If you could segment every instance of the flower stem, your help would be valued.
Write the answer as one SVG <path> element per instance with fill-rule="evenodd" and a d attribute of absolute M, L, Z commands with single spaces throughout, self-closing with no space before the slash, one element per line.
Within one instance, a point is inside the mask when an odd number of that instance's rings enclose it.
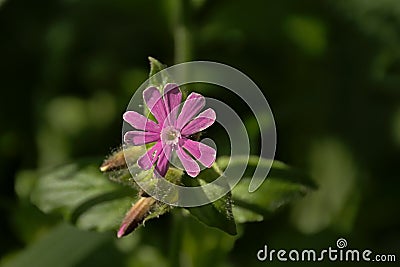
<path fill-rule="evenodd" d="M 171 0 L 168 1 L 171 18 L 171 27 L 173 31 L 174 45 L 174 63 L 176 64 L 191 60 L 191 37 L 184 17 L 191 17 L 186 14 L 189 10 L 188 9 L 189 1 L 181 0 Z M 172 223 L 170 239 L 169 260 L 169 265 L 172 267 L 177 267 L 181 266 L 180 258 L 183 235 L 183 218 L 181 210 L 175 210 L 172 215 Z"/>
<path fill-rule="evenodd" d="M 169 0 L 168 3 L 170 18 L 171 27 L 173 32 L 174 44 L 174 63 L 176 64 L 191 60 L 191 38 L 190 33 L 186 19 L 190 17 L 190 14 L 188 14 L 190 11 L 190 1 L 178 0 Z"/>
<path fill-rule="evenodd" d="M 174 210 L 176 211 L 172 213 L 172 225 L 170 238 L 169 255 L 169 263 L 170 267 L 177 267 L 181 265 L 180 262 L 180 251 L 182 243 L 183 231 L 183 218 L 181 212 L 181 210 Z"/>

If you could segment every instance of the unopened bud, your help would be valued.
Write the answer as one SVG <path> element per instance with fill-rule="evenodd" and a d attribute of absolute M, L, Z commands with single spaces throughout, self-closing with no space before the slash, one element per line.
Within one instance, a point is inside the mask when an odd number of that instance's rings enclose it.
<path fill-rule="evenodd" d="M 122 222 L 117 234 L 117 237 L 120 238 L 127 235 L 133 231 L 143 222 L 146 217 L 150 212 L 151 209 L 156 202 L 155 198 L 149 197 L 140 197 L 140 198 L 132 207 L 127 213 L 125 217 Z"/>

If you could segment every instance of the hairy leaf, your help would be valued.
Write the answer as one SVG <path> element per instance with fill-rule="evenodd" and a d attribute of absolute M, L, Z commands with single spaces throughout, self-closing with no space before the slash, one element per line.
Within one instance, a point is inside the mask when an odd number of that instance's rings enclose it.
<path fill-rule="evenodd" d="M 246 157 L 233 157 L 230 159 L 227 157 L 220 157 L 217 162 L 223 170 L 230 164 L 236 165 L 247 164 L 247 169 L 245 173 L 246 177 L 242 178 L 236 186 L 232 189 L 233 209 L 233 213 L 238 223 L 250 221 L 259 221 L 274 212 L 279 208 L 303 196 L 312 190 L 316 189 L 316 185 L 309 177 L 281 162 L 277 161 L 273 162 L 267 178 L 259 188 L 255 192 L 249 193 L 249 187 L 251 180 L 251 175 L 258 163 L 264 166 L 270 166 L 272 161 L 254 156 L 250 156 L 247 163 Z"/>
<path fill-rule="evenodd" d="M 188 211 L 196 218 L 200 221 L 209 226 L 218 228 L 223 231 L 229 234 L 233 235 L 237 234 L 235 221 L 233 216 L 232 209 L 232 205 L 231 194 L 229 191 L 226 195 L 216 201 L 199 207 L 187 208 Z M 187 186 L 198 186 L 206 184 L 206 180 L 209 181 L 214 179 L 219 176 L 218 172 L 214 168 L 202 171 L 196 179 L 190 178 L 184 175 L 183 183 Z M 210 190 L 215 189 L 216 192 L 220 192 L 220 188 L 217 188 L 221 185 L 213 185 Z M 214 192 L 205 192 L 206 195 L 212 195 Z"/>
<path fill-rule="evenodd" d="M 127 187 L 122 187 L 108 180 L 105 176 L 100 173 L 95 165 L 70 164 L 55 169 L 39 178 L 32 192 L 31 197 L 32 202 L 44 212 L 56 212 L 60 213 L 68 220 L 82 228 L 87 229 L 107 230 L 111 229 L 115 229 L 125 212 L 124 208 L 128 207 L 137 196 L 137 191 Z M 115 205 L 119 202 L 120 209 L 115 208 L 111 209 L 103 208 Z"/>

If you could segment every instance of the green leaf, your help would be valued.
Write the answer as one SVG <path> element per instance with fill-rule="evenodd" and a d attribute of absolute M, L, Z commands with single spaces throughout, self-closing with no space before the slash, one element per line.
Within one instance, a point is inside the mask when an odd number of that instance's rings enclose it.
<path fill-rule="evenodd" d="M 97 230 L 101 232 L 109 230 L 114 229 L 119 226 L 126 212 L 132 205 L 133 200 L 132 197 L 124 197 L 109 201 L 103 202 L 93 206 L 87 210 L 78 217 L 76 221 L 76 226 L 81 229 Z"/>
<path fill-rule="evenodd" d="M 164 86 L 168 83 L 173 81 L 171 79 L 169 76 L 166 72 L 167 71 L 160 72 L 166 68 L 166 66 L 156 59 L 152 57 L 148 57 L 150 63 L 149 82 L 148 86 L 155 86 L 162 94 Z M 149 119 L 154 120 L 156 120 L 155 119 L 154 115 L 150 112 L 146 105 L 145 107 L 144 105 L 144 113 Z"/>
<path fill-rule="evenodd" d="M 169 82 L 171 78 L 167 76 L 165 72 L 159 73 L 159 72 L 167 67 L 156 59 L 152 58 L 153 57 L 148 57 L 150 64 L 149 82 L 149 86 L 154 86 L 162 90 L 163 86 Z"/>
<path fill-rule="evenodd" d="M 165 68 L 167 66 L 161 63 L 161 62 L 154 58 L 149 56 L 148 58 L 150 63 L 150 70 L 149 77 L 153 76 L 154 75 Z"/>
<path fill-rule="evenodd" d="M 267 178 L 259 188 L 255 192 L 249 193 L 250 178 L 252 173 L 257 165 L 268 166 L 272 163 L 270 160 L 264 159 L 254 156 L 250 156 L 248 163 L 246 163 L 246 157 L 233 157 L 230 159 L 227 157 L 222 157 L 218 159 L 218 165 L 223 169 L 227 168 L 228 163 L 235 165 L 244 164 L 248 164 L 248 167 L 245 173 L 246 177 L 242 178 L 238 184 L 232 189 L 233 209 L 233 213 L 238 223 L 250 221 L 261 221 L 265 216 L 269 216 L 279 208 L 303 196 L 312 190 L 316 189 L 316 185 L 309 177 L 289 166 L 281 162 L 277 161 L 273 162 Z"/>
<path fill-rule="evenodd" d="M 226 195 L 216 201 L 199 207 L 187 208 L 187 209 L 191 214 L 200 221 L 209 226 L 218 228 L 223 231 L 231 235 L 237 235 L 235 220 L 232 211 L 232 205 L 231 194 L 229 191 Z M 187 186 L 198 186 L 203 185 L 210 181 L 219 176 L 218 172 L 213 168 L 202 171 L 195 179 L 185 176 L 183 178 L 183 183 Z M 212 195 L 215 188 L 215 192 L 220 192 L 220 185 L 213 185 L 210 190 L 210 192 L 205 192 L 206 195 Z"/>
<path fill-rule="evenodd" d="M 104 244 L 111 241 L 110 235 L 106 234 L 102 234 L 84 231 L 79 230 L 66 224 L 61 224 L 50 231 L 43 236 L 14 257 L 3 262 L 4 263 L 3 267 L 23 267 L 30 266 L 51 267 L 55 266 L 62 267 L 76 266 L 88 255 Z"/>
<path fill-rule="evenodd" d="M 247 168 L 244 176 L 251 177 L 251 175 L 254 171 L 258 164 L 262 167 L 267 167 L 271 166 L 270 170 L 268 174 L 269 179 L 271 178 L 286 181 L 290 181 L 294 183 L 299 183 L 304 185 L 312 189 L 317 189 L 317 186 L 313 180 L 309 176 L 290 166 L 280 161 L 261 158 L 260 157 L 252 155 L 248 157 L 248 162 L 246 161 L 247 157 L 243 156 L 237 156 L 230 158 L 226 156 L 218 157 L 217 162 L 218 166 L 223 170 L 224 170 L 230 162 L 233 166 L 246 164 Z"/>
<path fill-rule="evenodd" d="M 260 214 L 252 211 L 250 210 L 237 205 L 234 205 L 233 208 L 233 214 L 236 222 L 239 223 L 252 222 L 256 222 L 263 221 L 264 219 L 263 215 Z"/>
<path fill-rule="evenodd" d="M 212 203 L 203 206 L 191 208 L 187 208 L 192 215 L 200 221 L 204 223 L 209 226 L 218 228 L 223 231 L 231 235 L 235 235 L 237 234 L 235 221 L 233 215 L 232 210 L 231 195 L 229 192 L 227 195 Z"/>
<path fill-rule="evenodd" d="M 137 192 L 131 188 L 123 187 L 111 182 L 108 178 L 100 173 L 97 166 L 90 164 L 79 164 L 75 163 L 60 167 L 42 176 L 37 182 L 31 194 L 31 201 L 45 213 L 54 212 L 62 214 L 65 219 L 77 224 L 78 227 L 85 229 L 108 230 L 116 228 L 123 217 L 127 207 L 132 203 L 137 196 Z M 118 202 L 121 208 L 116 208 Z"/>
<path fill-rule="evenodd" d="M 25 170 L 17 173 L 15 180 L 15 191 L 18 197 L 23 200 L 29 199 L 31 193 L 37 181 L 38 177 L 37 171 L 31 170 Z"/>
<path fill-rule="evenodd" d="M 238 185 L 233 188 L 232 192 L 235 205 L 261 215 L 269 215 L 282 206 L 308 193 L 310 189 L 302 184 L 284 181 L 270 177 L 261 185 L 259 189 L 252 193 L 248 193 L 248 187 L 250 183 L 250 178 L 243 178 Z"/>
<path fill-rule="evenodd" d="M 127 213 L 131 208 L 133 203 L 139 199 L 137 187 L 135 181 L 131 176 L 124 161 L 120 159 L 122 150 L 118 150 L 105 160 L 100 169 L 108 175 L 110 179 L 99 171 L 97 166 L 91 162 L 84 162 L 71 164 L 59 167 L 41 176 L 33 185 L 33 190 L 24 185 L 27 184 L 32 187 L 30 179 L 20 179 L 18 190 L 22 196 L 30 193 L 31 201 L 40 209 L 46 213 L 58 213 L 81 229 L 91 229 L 99 231 L 114 230 L 118 228 Z M 147 207 L 149 212 L 139 221 L 145 221 L 159 216 L 170 210 L 170 206 L 157 202 L 155 204 Z M 148 186 L 153 186 L 154 181 L 158 181 L 158 179 L 152 179 L 152 171 L 146 171 L 138 170 L 137 178 L 147 183 Z M 182 175 L 182 171 L 172 168 L 168 172 L 166 177 L 170 182 L 179 183 Z M 125 155 L 136 157 L 140 154 L 135 148 L 127 148 Z M 125 185 L 125 188 L 117 184 L 117 183 Z"/>
<path fill-rule="evenodd" d="M 200 267 L 213 266 L 229 266 L 226 261 L 235 244 L 235 240 L 237 240 L 238 235 L 234 236 L 230 235 L 225 232 L 218 229 L 209 227 L 203 223 L 199 222 L 194 216 L 186 216 L 181 218 L 183 220 L 183 225 L 177 229 L 182 239 L 182 245 L 179 247 L 178 260 L 180 255 L 187 255 L 185 262 L 186 266 Z M 171 266 L 179 266 L 179 260 L 178 263 Z"/>

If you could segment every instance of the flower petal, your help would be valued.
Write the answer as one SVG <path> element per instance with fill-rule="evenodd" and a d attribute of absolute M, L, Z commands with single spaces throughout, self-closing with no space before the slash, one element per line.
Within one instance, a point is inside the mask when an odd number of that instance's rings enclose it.
<path fill-rule="evenodd" d="M 200 172 L 200 168 L 199 166 L 194 159 L 189 156 L 179 145 L 178 148 L 176 151 L 177 155 L 181 162 L 184 168 L 188 175 L 192 177 L 196 177 L 199 173 Z"/>
<path fill-rule="evenodd" d="M 141 145 L 157 141 L 160 139 L 160 133 L 151 132 L 137 131 L 129 131 L 125 133 L 124 138 L 124 142 L 128 144 L 132 144 L 138 146 L 136 145 Z"/>
<path fill-rule="evenodd" d="M 195 158 L 206 167 L 210 168 L 215 161 L 216 157 L 216 150 L 213 148 L 205 144 L 188 139 L 184 139 L 183 145 L 182 146 Z"/>
<path fill-rule="evenodd" d="M 123 114 L 123 119 L 136 129 L 153 132 L 160 132 L 160 127 L 153 121 L 148 119 L 144 116 L 134 111 L 128 111 Z"/>
<path fill-rule="evenodd" d="M 216 113 L 213 109 L 209 108 L 201 113 L 194 119 L 184 126 L 180 133 L 183 135 L 190 135 L 201 131 L 207 128 L 212 125 L 215 121 L 216 117 Z"/>
<path fill-rule="evenodd" d="M 200 110 L 204 107 L 205 103 L 205 99 L 202 95 L 195 93 L 191 93 L 187 98 L 178 117 L 176 124 L 177 129 L 181 129 L 196 115 L 197 115 Z"/>
<path fill-rule="evenodd" d="M 166 107 L 167 113 L 167 117 L 169 118 L 170 124 L 170 125 L 174 125 L 176 120 L 179 108 L 179 104 L 181 103 L 182 98 L 182 94 L 180 90 L 178 85 L 173 83 L 168 83 L 164 88 L 164 102 Z"/>
<path fill-rule="evenodd" d="M 165 145 L 163 146 L 156 165 L 154 174 L 157 176 L 165 177 L 169 167 L 169 162 L 171 154 L 172 147 L 169 145 Z"/>
<path fill-rule="evenodd" d="M 151 113 L 152 113 L 158 122 L 160 126 L 163 124 L 166 117 L 167 113 L 162 97 L 159 91 L 156 87 L 152 86 L 143 91 L 143 96 L 144 100 Z"/>
<path fill-rule="evenodd" d="M 151 169 L 160 153 L 162 148 L 162 144 L 161 142 L 157 142 L 154 146 L 150 148 L 147 152 L 140 157 L 137 162 L 139 167 L 145 170 L 147 170 Z"/>

